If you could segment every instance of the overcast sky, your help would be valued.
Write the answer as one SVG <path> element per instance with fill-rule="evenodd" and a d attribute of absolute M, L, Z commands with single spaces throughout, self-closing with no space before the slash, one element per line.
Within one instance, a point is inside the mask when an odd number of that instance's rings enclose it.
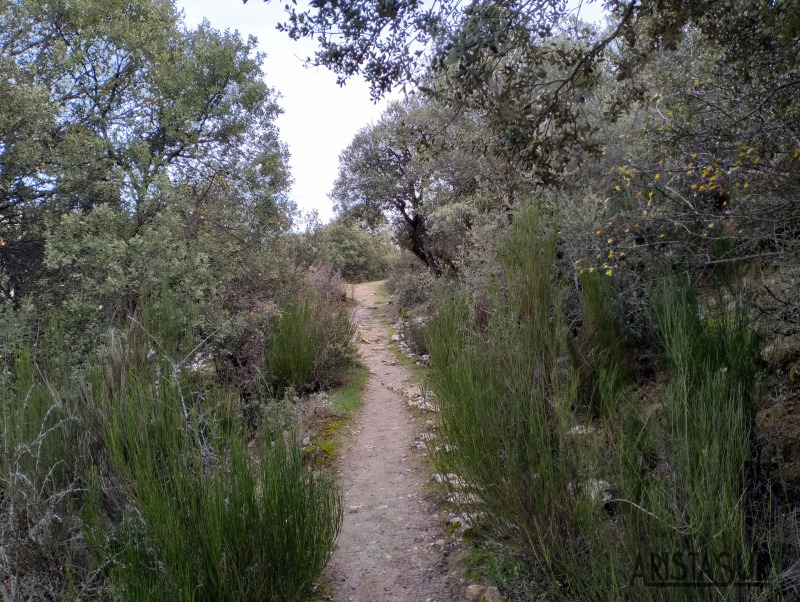
<path fill-rule="evenodd" d="M 284 0 L 273 0 L 268 3 L 257 0 L 251 0 L 245 5 L 239 0 L 177 0 L 177 5 L 184 10 L 187 25 L 196 26 L 206 17 L 216 29 L 236 29 L 245 37 L 255 35 L 259 41 L 259 49 L 268 55 L 263 67 L 267 82 L 281 94 L 280 104 L 285 112 L 278 119 L 282 139 L 288 144 L 291 155 L 290 162 L 294 184 L 291 195 L 302 211 L 316 209 L 324 222 L 333 216 L 332 203 L 328 196 L 338 171 L 338 156 L 361 128 L 378 118 L 386 105 L 386 100 L 376 105 L 370 100 L 368 87 L 361 79 L 354 79 L 341 89 L 337 84 L 335 76 L 325 68 L 304 68 L 303 59 L 313 54 L 316 44 L 310 40 L 292 41 L 286 33 L 276 31 L 276 25 L 285 20 Z M 599 12 L 600 1 L 583 7 L 581 14 L 584 18 Z M 571 0 L 570 4 L 575 5 L 578 0 Z"/>
<path fill-rule="evenodd" d="M 267 83 L 281 94 L 280 104 L 285 112 L 278 120 L 282 139 L 288 144 L 291 155 L 290 162 L 294 184 L 291 196 L 302 210 L 317 209 L 324 222 L 333 215 L 332 204 L 328 196 L 338 171 L 338 155 L 349 143 L 357 131 L 378 118 L 386 105 L 385 101 L 377 105 L 371 102 L 367 85 L 360 80 L 353 80 L 342 88 L 337 85 L 335 75 L 323 68 L 304 68 L 303 59 L 313 53 L 316 45 L 310 40 L 292 41 L 287 34 L 275 30 L 276 24 L 284 19 L 283 1 L 274 0 L 266 4 L 258 0 L 251 0 L 245 5 L 239 0 L 178 0 L 177 5 L 184 10 L 187 25 L 196 26 L 206 17 L 216 29 L 236 29 L 244 36 L 255 35 L 259 41 L 259 49 L 268 54 L 263 66 Z"/>

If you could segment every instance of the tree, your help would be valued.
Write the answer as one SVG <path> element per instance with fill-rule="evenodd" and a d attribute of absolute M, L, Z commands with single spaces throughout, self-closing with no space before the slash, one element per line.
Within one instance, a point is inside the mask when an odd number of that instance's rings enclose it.
<path fill-rule="evenodd" d="M 646 88 L 633 79 L 659 51 L 675 49 L 689 30 L 695 30 L 725 50 L 725 60 L 738 74 L 745 73 L 750 56 L 782 56 L 791 70 L 796 62 L 797 31 L 800 27 L 800 6 L 790 0 L 763 3 L 759 0 L 607 0 L 604 4 L 609 21 L 603 32 L 575 21 L 564 0 L 504 0 L 500 2 L 446 0 L 431 7 L 416 0 L 350 0 L 343 2 L 315 2 L 306 7 L 288 6 L 288 20 L 280 27 L 293 38 L 312 37 L 320 43 L 312 62 L 331 68 L 342 81 L 362 75 L 370 85 L 376 99 L 397 86 L 410 86 L 445 102 L 451 108 L 479 110 L 494 135 L 495 151 L 504 153 L 520 169 L 533 172 L 542 184 L 562 184 L 568 177 L 567 167 L 587 154 L 597 156 L 603 151 L 597 128 L 584 114 L 583 106 L 607 75 L 626 83 L 614 89 L 614 97 L 606 103 L 606 118 L 615 119 L 634 102 L 643 101 Z M 781 78 L 786 68 L 764 71 L 767 90 L 795 88 Z"/>
<path fill-rule="evenodd" d="M 164 208 L 175 190 L 198 189 L 236 179 L 232 169 L 255 164 L 254 153 L 262 151 L 264 161 L 278 167 L 273 185 L 259 184 L 265 192 L 270 185 L 279 197 L 286 188 L 285 150 L 276 146 L 277 137 L 272 123 L 279 110 L 262 76 L 254 39 L 244 40 L 236 33 L 214 31 L 206 22 L 194 30 L 185 30 L 171 1 L 165 0 L 84 0 L 44 3 L 24 0 L 0 4 L 0 69 L 2 73 L 0 117 L 0 270 L 7 275 L 4 298 L 28 293 L 41 272 L 46 221 L 103 204 L 126 211 L 141 228 Z M 263 143 L 263 151 L 253 150 Z"/>
<path fill-rule="evenodd" d="M 436 246 L 429 233 L 431 215 L 438 208 L 474 193 L 481 186 L 481 175 L 486 172 L 486 163 L 480 153 L 458 136 L 469 138 L 472 130 L 468 128 L 447 128 L 456 118 L 461 125 L 466 125 L 464 118 L 450 113 L 428 99 L 411 99 L 390 106 L 379 122 L 363 129 L 340 156 L 340 172 L 331 195 L 344 218 L 356 220 L 372 231 L 388 220 L 400 245 L 410 251 L 436 273 L 456 269 L 451 257 Z"/>

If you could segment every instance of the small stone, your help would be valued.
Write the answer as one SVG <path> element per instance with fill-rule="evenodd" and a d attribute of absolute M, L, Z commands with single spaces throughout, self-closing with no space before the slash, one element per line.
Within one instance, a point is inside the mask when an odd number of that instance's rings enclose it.
<path fill-rule="evenodd" d="M 441 538 L 439 539 L 438 539 L 434 542 L 436 546 L 441 547 L 445 545 L 445 540 Z"/>
<path fill-rule="evenodd" d="M 315 418 L 321 419 L 325 419 L 338 416 L 338 415 L 331 407 L 323 405 L 318 406 L 314 407 L 313 412 Z"/>
<path fill-rule="evenodd" d="M 503 596 L 497 587 L 492 586 L 487 588 L 486 592 L 484 593 L 483 600 L 485 602 L 505 602 L 505 596 Z"/>
<path fill-rule="evenodd" d="M 466 591 L 465 598 L 465 602 L 505 602 L 505 597 L 500 592 L 498 588 L 493 586 L 477 585 L 469 585 Z"/>

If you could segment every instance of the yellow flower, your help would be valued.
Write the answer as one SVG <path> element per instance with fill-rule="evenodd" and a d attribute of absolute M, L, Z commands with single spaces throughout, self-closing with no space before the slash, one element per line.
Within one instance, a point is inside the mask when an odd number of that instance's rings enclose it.
<path fill-rule="evenodd" d="M 665 233 L 664 235 L 663 233 L 659 235 L 659 238 L 663 238 L 665 237 Z"/>
<path fill-rule="evenodd" d="M 616 185 L 615 188 L 616 191 L 620 191 L 621 189 L 619 185 Z"/>
<path fill-rule="evenodd" d="M 612 269 L 607 269 L 605 273 L 606 276 L 611 276 L 613 272 Z"/>
<path fill-rule="evenodd" d="M 657 180 L 662 176 L 658 173 L 656 173 L 654 177 L 655 180 Z"/>
<path fill-rule="evenodd" d="M 713 228 L 714 226 L 714 222 L 710 222 L 708 225 L 708 228 Z"/>

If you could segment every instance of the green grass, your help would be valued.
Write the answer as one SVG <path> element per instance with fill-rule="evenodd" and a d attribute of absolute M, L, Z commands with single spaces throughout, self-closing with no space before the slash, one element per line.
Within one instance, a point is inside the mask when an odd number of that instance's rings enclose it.
<path fill-rule="evenodd" d="M 264 423 L 254 437 L 244 423 L 235 385 L 195 378 L 186 369 L 186 357 L 191 357 L 191 319 L 177 315 L 168 298 L 161 297 L 137 319 L 111 334 L 100 352 L 74 374 L 60 366 L 57 349 L 48 338 L 35 347 L 19 342 L 0 356 L 0 412 L 0 538 L 3 542 L 0 576 L 4 587 L 23 574 L 29 591 L 43 587 L 57 599 L 204 600 L 304 600 L 329 558 L 342 520 L 341 496 L 328 475 L 306 461 L 293 430 Z M 341 404 L 352 405 L 352 392 L 344 390 Z M 36 543 L 25 534 L 36 527 Z"/>
<path fill-rule="evenodd" d="M 346 435 L 345 431 L 351 422 L 352 416 L 361 406 L 363 402 L 362 394 L 370 373 L 367 367 L 359 364 L 351 368 L 346 384 L 330 392 L 333 410 L 339 415 L 325 419 L 312 438 L 310 444 L 305 447 L 304 452 L 307 459 L 312 459 L 316 465 L 326 468 L 332 468 L 339 456 L 343 440 Z"/>
<path fill-rule="evenodd" d="M 369 369 L 362 364 L 358 364 L 351 369 L 345 385 L 331 391 L 329 395 L 333 403 L 333 409 L 338 412 L 343 412 L 350 413 L 359 409 L 362 404 L 362 394 L 370 373 Z"/>
<path fill-rule="evenodd" d="M 650 571 L 650 553 L 687 558 L 695 551 L 741 557 L 752 575 L 754 559 L 762 557 L 760 568 L 773 583 L 785 559 L 786 543 L 774 529 L 770 503 L 754 491 L 746 468 L 752 460 L 751 433 L 757 396 L 759 343 L 740 311 L 721 303 L 709 308 L 714 320 L 702 319 L 698 301 L 677 282 L 663 288 L 653 315 L 662 340 L 663 374 L 647 400 L 640 399 L 631 388 L 623 365 L 617 370 L 606 369 L 623 360 L 613 325 L 600 315 L 605 305 L 600 288 L 588 286 L 583 301 L 584 328 L 590 329 L 582 346 L 572 344 L 565 326 L 564 285 L 554 278 L 555 230 L 530 211 L 517 216 L 513 238 L 502 250 L 504 280 L 490 289 L 489 320 L 476 322 L 468 295 L 456 296 L 442 303 L 431 324 L 432 382 L 440 408 L 440 434 L 458 450 L 443 456 L 439 464 L 458 474 L 481 502 L 483 534 L 502 542 L 505 550 L 520 550 L 518 555 L 492 550 L 474 563 L 483 563 L 483 574 L 508 587 L 523 587 L 528 575 L 536 574 L 536 593 L 555 600 L 676 600 L 781 599 L 778 590 L 769 587 L 740 589 L 725 585 L 696 588 L 653 588 L 633 580 L 640 556 Z M 591 429 L 590 434 L 570 432 L 577 425 Z M 529 564 L 523 570 L 513 562 Z"/>
<path fill-rule="evenodd" d="M 268 330 L 266 367 L 268 381 L 278 393 L 288 388 L 301 392 L 323 389 L 341 384 L 341 373 L 351 365 L 356 355 L 354 340 L 356 329 L 348 309 L 335 306 L 313 296 L 300 299 L 292 299 L 286 302 L 280 315 L 274 319 Z"/>
<path fill-rule="evenodd" d="M 374 288 L 376 296 L 378 301 L 385 304 L 390 299 L 390 294 L 387 288 L 385 280 L 377 282 Z"/>
<path fill-rule="evenodd" d="M 534 600 L 533 591 L 533 585 L 539 576 L 536 572 L 529 558 L 519 551 L 515 551 L 510 547 L 482 537 L 473 537 L 466 540 L 468 548 L 461 560 L 466 573 L 473 582 L 498 586 L 512 592 L 522 592 L 527 591 L 531 596 L 523 596 L 523 600 Z"/>

